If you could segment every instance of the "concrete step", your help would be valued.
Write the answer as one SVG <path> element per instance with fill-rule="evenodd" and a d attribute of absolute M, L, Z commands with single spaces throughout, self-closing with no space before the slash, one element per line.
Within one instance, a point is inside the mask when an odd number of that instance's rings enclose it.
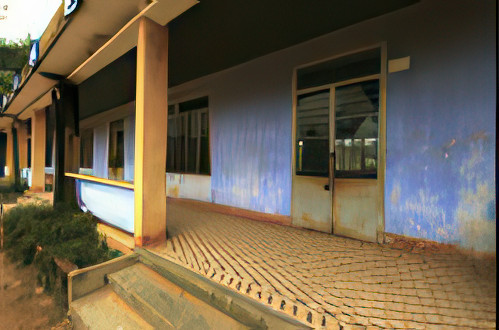
<path fill-rule="evenodd" d="M 143 319 L 114 292 L 112 286 L 107 285 L 77 300 L 72 302 L 70 310 L 73 325 L 73 329 L 78 330 L 101 330 L 99 329 L 120 330 L 153 329 L 155 328 Z"/>
<path fill-rule="evenodd" d="M 302 330 L 311 329 L 310 325 L 299 321 L 282 312 L 273 309 L 242 294 L 243 288 L 238 289 L 236 285 L 231 288 L 222 285 L 205 276 L 198 274 L 193 271 L 149 251 L 135 248 L 135 253 L 139 254 L 139 262 L 145 265 L 178 287 L 182 288 L 202 301 L 229 316 L 248 326 L 252 329 L 257 329 Z"/>
<path fill-rule="evenodd" d="M 152 325 L 159 329 L 197 329 L 201 330 L 216 329 L 251 329 L 215 308 L 197 298 L 191 294 L 168 280 L 142 263 L 137 263 L 108 275 L 109 283 L 120 297 L 140 315 Z"/>
<path fill-rule="evenodd" d="M 274 329 L 285 330 L 312 329 L 306 325 L 232 290 L 225 287 L 187 269 L 144 250 L 137 249 L 134 253 L 111 260 L 101 264 L 73 271 L 68 274 L 68 298 L 71 316 L 75 330 L 102 329 L 108 330 L 149 329 L 207 330 L 212 329 L 253 329 L 257 330 Z"/>

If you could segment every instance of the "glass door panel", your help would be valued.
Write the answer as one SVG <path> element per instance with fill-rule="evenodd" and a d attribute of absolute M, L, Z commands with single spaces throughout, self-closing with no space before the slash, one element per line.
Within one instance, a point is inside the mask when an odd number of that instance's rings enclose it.
<path fill-rule="evenodd" d="M 330 89 L 313 92 L 299 95 L 297 102 L 297 110 L 296 119 L 297 123 L 296 140 L 296 175 L 328 177 L 329 173 L 328 169 L 329 155 L 329 131 L 330 93 Z"/>
<path fill-rule="evenodd" d="M 378 164 L 377 157 L 378 133 L 379 91 L 379 80 L 376 79 L 339 87 L 335 88 L 335 152 L 336 156 L 334 177 L 339 178 L 376 178 L 377 168 Z"/>

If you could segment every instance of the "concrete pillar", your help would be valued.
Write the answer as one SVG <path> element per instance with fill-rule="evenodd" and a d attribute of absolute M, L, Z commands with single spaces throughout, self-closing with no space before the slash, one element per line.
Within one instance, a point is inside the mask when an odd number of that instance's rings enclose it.
<path fill-rule="evenodd" d="M 166 224 L 166 155 L 167 133 L 167 113 L 168 29 L 146 18 L 141 18 L 139 30 L 137 49 L 136 105 L 135 160 L 134 184 L 135 194 L 135 210 L 134 217 L 135 231 L 134 235 L 136 246 L 142 246 L 154 242 L 165 240 L 167 235 Z"/>
<path fill-rule="evenodd" d="M 37 192 L 43 192 L 45 189 L 45 168 L 46 146 L 46 118 L 45 109 L 42 109 L 35 112 L 32 118 L 31 157 L 31 167 L 32 183 L 31 190 Z"/>
<path fill-rule="evenodd" d="M 52 105 L 55 109 L 55 167 L 54 190 L 54 205 L 65 202 L 76 203 L 75 194 L 75 186 L 73 178 L 65 178 L 65 172 L 74 173 L 78 173 L 79 163 L 79 137 L 77 136 L 79 131 L 78 98 L 78 91 L 77 86 L 62 83 L 59 85 L 60 91 L 60 99 L 57 99 L 57 95 L 56 91 L 52 91 Z"/>
<path fill-rule="evenodd" d="M 6 165 L 5 173 L 5 177 L 9 179 L 7 180 L 11 183 L 14 183 L 15 176 L 14 169 L 14 149 L 13 138 L 12 129 L 10 128 L 6 130 L 7 135 L 6 156 L 6 160 L 5 167 Z"/>
<path fill-rule="evenodd" d="M 26 123 L 22 122 L 17 125 L 18 142 L 19 156 L 19 167 L 20 169 L 29 167 L 28 166 L 28 155 L 27 150 L 28 142 L 27 127 Z"/>

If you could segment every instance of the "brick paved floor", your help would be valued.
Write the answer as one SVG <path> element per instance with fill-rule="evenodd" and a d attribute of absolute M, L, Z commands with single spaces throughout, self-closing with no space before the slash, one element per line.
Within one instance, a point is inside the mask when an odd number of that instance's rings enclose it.
<path fill-rule="evenodd" d="M 420 329 L 496 329 L 496 262 L 488 262 L 460 254 L 417 254 L 317 232 L 270 224 L 206 211 L 195 203 L 175 201 L 168 201 L 167 222 L 171 239 L 164 243 L 148 248 L 151 252 L 178 263 L 276 309 L 292 315 L 315 328 L 324 329 L 377 329 L 381 328 Z"/>

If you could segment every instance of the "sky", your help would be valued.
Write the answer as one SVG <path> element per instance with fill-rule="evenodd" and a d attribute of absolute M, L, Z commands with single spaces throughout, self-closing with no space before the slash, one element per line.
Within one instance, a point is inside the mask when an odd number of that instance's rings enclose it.
<path fill-rule="evenodd" d="M 0 0 L 0 38 L 5 38 L 9 40 L 25 39 L 30 34 L 32 39 L 38 39 L 44 31 L 51 19 L 62 2 L 62 0 Z M 7 10 L 4 9 L 7 5 Z"/>

